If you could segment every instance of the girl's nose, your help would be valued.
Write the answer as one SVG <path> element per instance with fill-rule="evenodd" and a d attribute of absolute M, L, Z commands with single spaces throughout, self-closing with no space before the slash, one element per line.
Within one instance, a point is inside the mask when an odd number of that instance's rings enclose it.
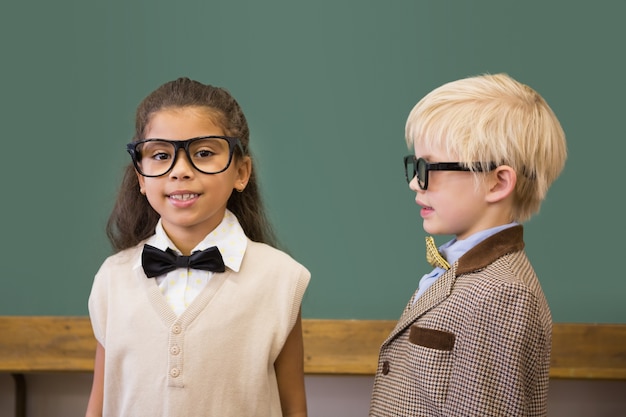
<path fill-rule="evenodd" d="M 184 150 L 180 148 L 175 156 L 174 164 L 170 173 L 170 177 L 175 178 L 188 178 L 192 176 L 194 169 L 189 160 Z"/>

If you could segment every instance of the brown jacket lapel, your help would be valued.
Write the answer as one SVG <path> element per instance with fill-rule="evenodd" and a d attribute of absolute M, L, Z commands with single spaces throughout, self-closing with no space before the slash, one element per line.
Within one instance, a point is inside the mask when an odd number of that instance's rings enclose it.
<path fill-rule="evenodd" d="M 396 326 L 389 336 L 385 341 L 383 345 L 389 342 L 399 333 L 408 327 L 421 316 L 445 300 L 450 294 L 454 283 L 456 279 L 455 266 L 454 264 L 451 269 L 447 271 L 435 281 L 431 287 L 413 304 L 411 299 L 403 314 L 400 318 Z"/>
<path fill-rule="evenodd" d="M 458 276 L 480 270 L 506 254 L 524 249 L 523 234 L 523 227 L 519 225 L 504 230 L 484 240 L 466 253 L 452 265 L 450 269 L 437 279 L 429 289 L 413 304 L 411 299 L 395 327 L 383 344 L 385 345 L 424 314 L 445 300 L 451 293 Z"/>

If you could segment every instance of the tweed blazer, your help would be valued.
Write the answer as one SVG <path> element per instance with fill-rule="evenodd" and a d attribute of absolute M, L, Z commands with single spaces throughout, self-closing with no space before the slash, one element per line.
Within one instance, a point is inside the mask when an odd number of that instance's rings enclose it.
<path fill-rule="evenodd" d="M 439 416 L 545 416 L 547 412 L 547 399 L 552 323 L 549 307 L 536 275 L 524 251 L 523 229 L 521 225 L 501 231 L 481 242 L 456 261 L 414 304 L 410 301 L 392 332 L 381 346 L 370 406 L 370 417 Z"/>

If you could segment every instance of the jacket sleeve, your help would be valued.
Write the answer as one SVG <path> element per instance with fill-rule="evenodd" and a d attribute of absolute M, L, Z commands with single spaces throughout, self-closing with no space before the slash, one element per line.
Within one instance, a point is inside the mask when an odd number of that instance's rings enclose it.
<path fill-rule="evenodd" d="M 470 317 L 458 342 L 455 364 L 453 368 L 443 416 L 456 416 L 478 415 L 487 416 L 525 416 L 543 414 L 537 408 L 546 402 L 531 397 L 537 392 L 536 384 L 541 382 L 542 369 L 545 365 L 545 356 L 546 336 L 541 323 L 538 303 L 534 295 L 522 283 L 506 283 L 489 289 Z"/>

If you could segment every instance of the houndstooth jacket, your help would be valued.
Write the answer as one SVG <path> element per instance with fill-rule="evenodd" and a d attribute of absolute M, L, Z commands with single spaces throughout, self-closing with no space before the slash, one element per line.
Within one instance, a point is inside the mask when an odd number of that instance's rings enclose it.
<path fill-rule="evenodd" d="M 443 417 L 466 416 L 546 416 L 552 325 L 550 310 L 536 275 L 524 251 L 523 226 L 514 226 L 488 238 L 470 250 L 451 266 L 415 303 L 409 302 L 395 328 L 381 346 L 370 406 L 370 417 L 438 416 Z"/>

